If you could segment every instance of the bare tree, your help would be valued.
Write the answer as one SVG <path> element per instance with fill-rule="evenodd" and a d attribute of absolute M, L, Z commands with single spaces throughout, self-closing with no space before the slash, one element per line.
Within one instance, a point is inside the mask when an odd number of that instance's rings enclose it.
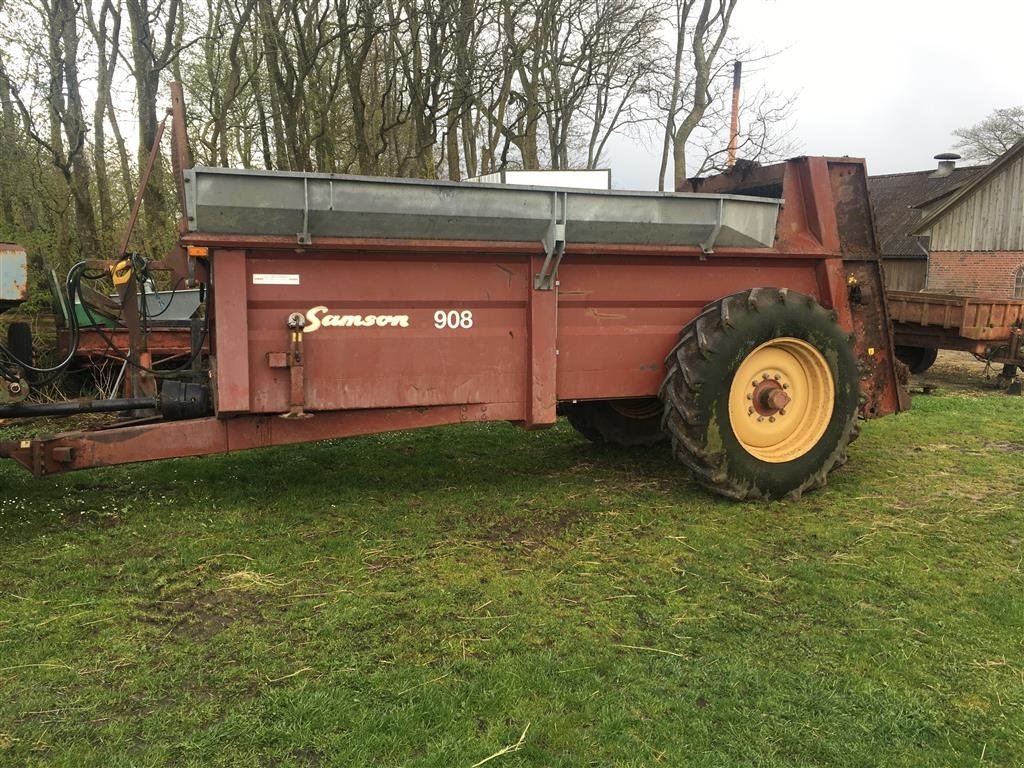
<path fill-rule="evenodd" d="M 179 0 L 125 0 L 131 28 L 132 68 L 135 80 L 138 117 L 139 161 L 143 166 L 154 141 L 159 123 L 157 109 L 161 75 L 179 54 L 176 33 L 179 17 Z M 162 162 L 154 166 L 153 177 L 144 194 L 145 210 L 150 232 L 158 231 L 166 222 L 166 203 L 162 185 Z"/>
<path fill-rule="evenodd" d="M 1013 107 L 996 109 L 983 120 L 972 126 L 955 130 L 952 134 L 959 140 L 956 146 L 957 151 L 966 159 L 986 163 L 992 162 L 1007 151 L 1012 146 L 1024 137 L 1024 107 Z"/>
<path fill-rule="evenodd" d="M 84 2 L 86 23 L 92 35 L 95 46 L 97 79 L 96 98 L 93 107 L 93 159 L 95 168 L 96 188 L 99 205 L 100 235 L 104 253 L 110 253 L 113 249 L 114 212 L 112 198 L 112 191 L 107 167 L 105 122 L 108 113 L 116 120 L 112 108 L 111 87 L 118 60 L 119 51 L 121 16 L 120 1 L 102 0 L 97 11 L 91 2 Z M 125 181 L 125 190 L 130 184 L 130 176 Z"/>
<path fill-rule="evenodd" d="M 5 183 L 0 186 L 0 214 L 2 214 L 4 223 L 9 226 L 15 221 L 15 200 L 8 180 L 15 177 L 13 160 L 18 142 L 18 121 L 10 89 L 10 85 L 6 71 L 0 57 L 0 177 Z"/>
<path fill-rule="evenodd" d="M 622 2 L 616 7 L 618 12 L 607 19 L 608 24 L 596 47 L 597 60 L 591 98 L 581 111 L 590 127 L 587 146 L 586 168 L 596 168 L 602 159 L 608 140 L 625 127 L 646 123 L 653 117 L 644 106 L 650 103 L 650 91 L 657 87 L 655 77 L 658 59 L 664 54 L 664 48 L 658 39 L 658 30 L 665 5 L 658 2 Z"/>
<path fill-rule="evenodd" d="M 671 19 L 674 47 L 673 67 L 669 74 L 669 91 L 670 95 L 664 127 L 662 160 L 659 175 L 659 189 L 664 190 L 669 154 L 672 158 L 674 189 L 680 187 L 686 181 L 686 145 L 691 135 L 700 124 L 712 100 L 713 74 L 728 33 L 732 15 L 738 0 L 676 0 Z M 697 15 L 691 27 L 690 21 L 695 11 Z M 688 44 L 690 53 L 688 58 L 685 53 Z"/>
<path fill-rule="evenodd" d="M 447 27 L 445 33 L 451 43 L 450 80 L 451 89 L 445 121 L 444 144 L 448 179 L 459 180 L 462 175 L 463 162 L 468 176 L 474 176 L 477 172 L 476 132 L 473 117 L 473 100 L 474 72 L 481 60 L 476 53 L 481 44 L 480 36 L 487 22 L 481 15 L 486 5 L 475 0 L 442 0 L 442 16 Z"/>
<path fill-rule="evenodd" d="M 739 106 L 739 120 L 736 151 L 737 156 L 748 162 L 771 162 L 793 155 L 799 150 L 789 126 L 796 97 L 777 92 L 762 85 L 744 93 Z M 712 78 L 711 99 L 700 124 L 691 135 L 688 176 L 693 177 L 726 170 L 727 166 L 731 111 L 732 79 L 730 73 L 735 56 L 748 63 L 769 60 L 773 54 L 755 54 L 750 49 L 734 47 L 722 59 Z M 748 76 L 755 73 L 754 69 L 747 68 Z"/>
<path fill-rule="evenodd" d="M 246 67 L 242 46 L 256 7 L 256 0 L 207 0 L 205 28 L 196 30 L 203 56 L 196 57 L 196 65 L 183 68 L 195 85 L 191 89 L 193 108 L 203 113 L 205 118 L 191 134 L 197 143 L 197 152 L 209 162 L 229 166 L 231 147 L 239 147 L 241 135 L 248 133 L 240 123 L 234 131 L 229 131 L 229 123 L 235 113 L 236 102 L 246 90 L 253 70 Z"/>
<path fill-rule="evenodd" d="M 412 124 L 412 141 L 406 157 L 399 157 L 399 173 L 406 176 L 410 171 L 416 176 L 433 177 L 438 174 L 433 150 L 439 134 L 439 120 L 448 100 L 446 84 L 450 70 L 451 49 L 446 39 L 446 23 L 438 16 L 441 6 L 435 6 L 432 0 L 396 0 L 395 5 L 388 5 L 390 44 L 396 55 L 403 81 L 403 87 L 409 98 L 409 114 Z"/>
<path fill-rule="evenodd" d="M 474 53 L 475 61 L 472 94 L 472 118 L 463 121 L 464 157 L 480 157 L 477 172 L 486 174 L 506 167 L 513 142 L 517 140 L 517 105 L 522 103 L 521 95 L 514 86 L 517 73 L 515 62 L 517 50 L 515 27 L 511 25 L 513 43 L 508 41 L 509 27 L 504 21 L 518 9 L 506 0 L 497 0 L 492 6 L 483 5 L 477 12 L 484 11 L 492 14 L 483 19 L 484 26 L 477 37 L 480 43 Z"/>
<path fill-rule="evenodd" d="M 634 0 L 613 0 L 597 4 L 584 0 L 568 0 L 563 2 L 547 28 L 547 35 L 541 48 L 542 60 L 543 112 L 548 131 L 547 146 L 551 168 L 568 168 L 579 164 L 594 167 L 610 134 L 636 116 L 633 107 L 645 81 L 652 73 L 659 46 L 653 42 L 661 19 L 659 4 Z"/>
<path fill-rule="evenodd" d="M 32 7 L 46 35 L 46 49 L 29 53 L 45 58 L 46 81 L 29 83 L 29 97 L 23 94 L 21 85 L 15 83 L 8 68 L 0 61 L 0 75 L 5 81 L 4 89 L 21 116 L 24 131 L 47 155 L 64 180 L 72 197 L 79 248 L 84 254 L 97 255 L 100 249 L 91 193 L 92 170 L 87 153 L 88 127 L 84 118 L 84 109 L 79 77 L 80 39 L 76 6 L 73 0 L 40 0 Z M 49 129 L 45 132 L 39 129 L 32 97 L 39 94 L 45 103 Z M 32 63 L 24 73 L 27 79 L 32 71 L 40 71 Z M 62 246 L 67 247 L 68 232 L 62 238 Z"/>

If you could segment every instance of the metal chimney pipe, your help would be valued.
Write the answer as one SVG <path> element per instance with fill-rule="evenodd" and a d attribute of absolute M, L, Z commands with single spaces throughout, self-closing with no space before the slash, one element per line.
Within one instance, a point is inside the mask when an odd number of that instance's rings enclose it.
<path fill-rule="evenodd" d="M 933 157 L 939 161 L 937 169 L 930 176 L 930 178 L 941 178 L 951 175 L 955 169 L 956 161 L 961 159 L 961 155 L 954 153 L 941 153 Z"/>
<path fill-rule="evenodd" d="M 740 90 L 742 62 L 737 60 L 734 64 L 732 101 L 732 107 L 727 162 L 727 167 L 731 168 L 736 164 L 736 158 L 739 124 Z"/>

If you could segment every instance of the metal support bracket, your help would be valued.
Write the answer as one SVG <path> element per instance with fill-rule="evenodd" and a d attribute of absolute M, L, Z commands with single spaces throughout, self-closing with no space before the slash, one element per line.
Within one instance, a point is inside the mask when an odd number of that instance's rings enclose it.
<path fill-rule="evenodd" d="M 303 210 L 303 227 L 301 232 L 297 234 L 297 243 L 301 245 L 311 245 L 311 237 L 309 233 L 309 201 L 308 178 L 303 178 L 304 203 Z"/>
<path fill-rule="evenodd" d="M 724 210 L 724 199 L 719 197 L 717 204 L 716 223 L 706 239 L 700 244 L 703 254 L 710 254 L 714 253 L 714 246 L 723 226 Z"/>
<path fill-rule="evenodd" d="M 535 277 L 534 288 L 538 290 L 552 290 L 555 285 L 558 268 L 563 257 L 566 243 L 565 239 L 567 214 L 567 193 L 559 191 L 552 194 L 552 204 L 551 219 L 546 233 L 543 240 L 545 258 L 540 271 Z"/>
<path fill-rule="evenodd" d="M 30 471 L 37 478 L 64 471 L 74 460 L 74 448 L 58 444 L 60 439 L 48 439 L 44 438 L 13 441 L 0 444 L 0 456 L 16 460 Z"/>
<path fill-rule="evenodd" d="M 182 178 L 183 190 L 191 190 L 191 192 L 182 191 L 185 206 L 186 226 L 187 231 L 198 231 L 198 226 L 197 215 L 198 215 L 195 190 L 197 184 L 195 171 L 192 169 L 186 169 L 182 171 Z"/>
<path fill-rule="evenodd" d="M 294 313 L 289 316 L 287 324 L 291 343 L 290 352 L 272 352 L 267 355 L 268 365 L 272 368 L 289 368 L 289 411 L 280 417 L 287 419 L 304 419 L 311 418 L 312 414 L 306 412 L 304 372 L 303 339 L 304 316 L 299 313 Z"/>

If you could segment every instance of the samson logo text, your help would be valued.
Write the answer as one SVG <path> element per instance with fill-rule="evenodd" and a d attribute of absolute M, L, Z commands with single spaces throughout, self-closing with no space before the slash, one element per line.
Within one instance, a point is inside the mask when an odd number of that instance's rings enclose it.
<path fill-rule="evenodd" d="M 371 314 L 366 315 L 352 314 L 339 315 L 329 314 L 327 306 L 316 306 L 306 312 L 306 325 L 303 329 L 305 333 L 311 333 L 323 327 L 409 327 L 409 315 L 401 315 Z"/>

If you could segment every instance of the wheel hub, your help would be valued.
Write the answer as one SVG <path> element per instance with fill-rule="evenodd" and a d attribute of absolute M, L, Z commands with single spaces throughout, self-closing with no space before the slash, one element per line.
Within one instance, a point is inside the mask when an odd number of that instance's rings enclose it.
<path fill-rule="evenodd" d="M 830 369 L 823 355 L 811 344 L 797 338 L 782 337 L 766 342 L 750 352 L 737 369 L 729 393 L 729 414 L 733 432 L 742 447 L 757 459 L 772 463 L 780 463 L 796 459 L 810 451 L 822 437 L 830 421 L 835 404 L 835 383 Z"/>
<path fill-rule="evenodd" d="M 760 381 L 755 387 L 751 399 L 753 408 L 760 416 L 771 416 L 779 413 L 783 413 L 785 408 L 791 401 L 782 384 L 774 379 Z"/>

